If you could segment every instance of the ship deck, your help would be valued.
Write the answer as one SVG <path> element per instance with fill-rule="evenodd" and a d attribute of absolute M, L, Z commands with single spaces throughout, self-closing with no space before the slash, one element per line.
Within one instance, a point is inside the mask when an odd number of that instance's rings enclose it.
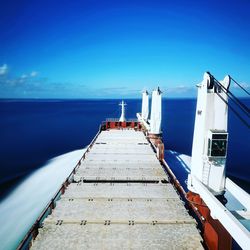
<path fill-rule="evenodd" d="M 111 129 L 100 133 L 76 172 L 71 183 L 57 202 L 51 214 L 44 220 L 43 227 L 39 229 L 39 233 L 32 245 L 32 249 L 162 249 L 203 249 L 201 243 L 202 239 L 196 226 L 196 222 L 188 213 L 181 199 L 172 185 L 160 162 L 157 158 L 152 146 L 142 131 L 136 131 L 132 129 Z"/>

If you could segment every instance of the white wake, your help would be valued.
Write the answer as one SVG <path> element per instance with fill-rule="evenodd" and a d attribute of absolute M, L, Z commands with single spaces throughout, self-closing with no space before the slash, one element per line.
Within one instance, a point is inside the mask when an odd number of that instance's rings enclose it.
<path fill-rule="evenodd" d="M 175 151 L 169 150 L 166 151 L 173 156 L 180 164 L 185 170 L 188 173 L 190 173 L 191 165 L 191 156 L 185 154 L 181 154 Z"/>
<path fill-rule="evenodd" d="M 42 211 L 60 187 L 63 182 L 69 175 L 79 160 L 82 156 L 86 149 L 82 149 L 67 153 L 52 159 L 45 165 L 26 178 L 20 185 L 18 185 L 14 191 L 0 203 L 0 223 L 1 227 L 0 234 L 0 249 L 15 249 L 24 237 L 26 233 L 31 227 Z"/>

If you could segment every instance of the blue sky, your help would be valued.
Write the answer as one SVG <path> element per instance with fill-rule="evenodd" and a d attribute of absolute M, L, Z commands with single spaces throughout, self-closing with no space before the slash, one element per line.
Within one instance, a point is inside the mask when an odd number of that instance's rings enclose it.
<path fill-rule="evenodd" d="M 140 97 L 140 91 L 144 89 L 151 90 L 159 85 L 163 89 L 165 97 L 196 97 L 195 85 L 201 81 L 205 71 L 210 71 L 218 80 L 223 79 L 226 74 L 230 75 L 249 89 L 250 81 L 250 2 L 246 0 L 230 1 L 179 1 L 145 1 L 101 1 L 65 0 L 17 1 L 10 0 L 1 2 L 0 15 L 1 36 L 0 41 L 0 98 L 121 98 Z M 233 92 L 238 93 L 238 89 L 232 85 Z"/>

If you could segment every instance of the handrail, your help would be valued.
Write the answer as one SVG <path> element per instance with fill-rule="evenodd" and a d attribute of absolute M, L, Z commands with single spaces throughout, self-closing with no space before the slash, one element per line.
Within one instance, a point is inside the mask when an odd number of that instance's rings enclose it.
<path fill-rule="evenodd" d="M 173 172 L 170 168 L 164 158 L 162 161 L 162 162 L 167 171 L 171 178 L 175 186 L 178 190 L 183 196 L 184 197 L 186 197 L 186 192 L 182 186 Z"/>
<path fill-rule="evenodd" d="M 105 122 L 113 121 L 114 122 L 120 122 L 118 118 L 106 118 L 106 121 Z M 129 119 L 131 118 L 125 120 L 127 121 L 124 122 L 134 122 L 138 120 L 136 118 L 132 119 L 134 118 Z"/>

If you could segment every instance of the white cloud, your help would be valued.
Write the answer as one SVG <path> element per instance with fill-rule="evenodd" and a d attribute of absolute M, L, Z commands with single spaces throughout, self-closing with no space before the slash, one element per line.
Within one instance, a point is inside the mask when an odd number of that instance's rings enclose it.
<path fill-rule="evenodd" d="M 243 88 L 248 89 L 250 88 L 250 84 L 243 82 L 239 84 L 243 87 Z M 233 87 L 237 89 L 237 88 L 241 88 L 235 83 L 234 82 Z"/>
<path fill-rule="evenodd" d="M 2 75 L 6 75 L 8 72 L 8 68 L 7 64 L 4 64 L 4 65 L 0 67 L 0 77 Z"/>
<path fill-rule="evenodd" d="M 191 92 L 195 91 L 195 87 L 193 86 L 180 85 L 178 86 L 168 88 L 167 87 L 165 91 L 168 93 L 177 93 L 179 94 L 184 93 Z"/>
<path fill-rule="evenodd" d="M 30 74 L 31 77 L 36 77 L 38 74 L 38 72 L 34 71 L 33 70 Z"/>
<path fill-rule="evenodd" d="M 24 73 L 21 77 L 21 79 L 26 79 L 28 76 L 25 74 Z"/>

